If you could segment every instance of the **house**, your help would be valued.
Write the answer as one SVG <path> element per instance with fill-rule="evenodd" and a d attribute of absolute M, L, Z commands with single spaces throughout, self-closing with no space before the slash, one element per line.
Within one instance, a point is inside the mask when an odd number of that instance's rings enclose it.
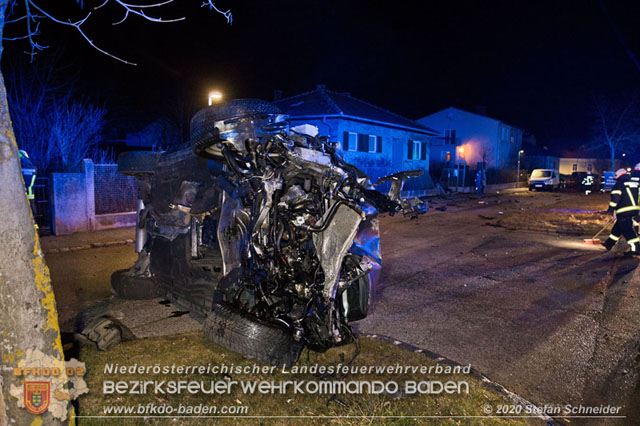
<path fill-rule="evenodd" d="M 594 158 L 581 158 L 580 157 L 570 157 L 560 158 L 559 170 L 560 174 L 569 175 L 575 172 L 590 172 L 594 174 L 601 175 L 604 171 L 608 171 L 610 168 L 610 160 Z M 616 160 L 616 166 L 620 161 Z"/>
<path fill-rule="evenodd" d="M 288 116 L 292 127 L 304 124 L 310 124 L 316 127 L 320 136 L 328 136 L 330 141 L 338 141 L 344 158 L 368 174 L 374 181 L 380 177 L 404 170 L 422 169 L 426 172 L 422 177 L 409 180 L 405 186 L 404 195 L 418 195 L 433 187 L 429 174 L 429 139 L 439 133 L 434 130 L 399 115 L 351 96 L 349 93 L 340 93 L 329 90 L 323 85 L 318 85 L 316 90 L 273 101 Z"/>
<path fill-rule="evenodd" d="M 606 171 L 611 171 L 611 159 L 590 150 L 584 146 L 581 146 L 576 149 L 568 149 L 563 151 L 560 160 L 559 170 L 560 174 L 567 175 L 577 172 L 590 172 L 597 175 L 602 175 Z M 631 159 L 626 153 L 622 153 L 622 158 L 615 158 L 614 171 L 620 168 L 625 167 L 633 166 Z"/>
<path fill-rule="evenodd" d="M 475 113 L 452 107 L 445 109 L 416 120 L 421 125 L 434 129 L 441 133 L 441 137 L 432 139 L 431 144 L 432 165 L 437 165 L 441 167 L 456 167 L 456 162 L 464 160 L 470 167 L 475 168 L 482 162 L 486 168 L 509 169 L 516 169 L 518 153 L 521 149 L 523 129 L 517 127 L 479 113 Z"/>

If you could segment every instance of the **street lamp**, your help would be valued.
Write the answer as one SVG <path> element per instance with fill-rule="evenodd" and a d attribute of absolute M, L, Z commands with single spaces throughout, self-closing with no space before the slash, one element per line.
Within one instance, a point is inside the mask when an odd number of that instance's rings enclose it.
<path fill-rule="evenodd" d="M 210 107 L 213 103 L 217 103 L 221 101 L 223 97 L 223 94 L 219 91 L 210 91 L 208 95 L 208 104 Z"/>
<path fill-rule="evenodd" d="M 520 187 L 519 186 L 520 174 L 520 169 L 521 155 L 524 154 L 524 150 L 520 150 L 518 153 L 517 171 L 516 184 L 516 188 Z"/>

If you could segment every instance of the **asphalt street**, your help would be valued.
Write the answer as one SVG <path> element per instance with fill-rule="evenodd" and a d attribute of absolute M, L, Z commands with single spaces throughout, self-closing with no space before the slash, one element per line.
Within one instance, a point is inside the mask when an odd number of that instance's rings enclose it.
<path fill-rule="evenodd" d="M 466 200 L 442 201 L 434 207 L 450 204 L 444 213 L 434 209 L 428 215 L 414 221 L 399 217 L 383 218 L 380 223 L 384 263 L 381 285 L 373 313 L 358 324 L 361 332 L 390 336 L 440 354 L 463 364 L 470 363 L 488 377 L 540 406 L 547 404 L 621 405 L 628 424 L 638 424 L 637 405 L 630 400 L 637 396 L 640 330 L 640 278 L 636 272 L 638 259 L 623 259 L 620 246 L 617 253 L 607 253 L 601 248 L 582 244 L 583 237 L 505 229 L 488 225 L 486 217 L 499 217 L 530 209 L 580 204 L 584 196 L 576 194 L 519 193 L 500 197 L 470 197 Z"/>
<path fill-rule="evenodd" d="M 622 258 L 621 252 L 605 253 L 601 248 L 583 244 L 580 236 L 506 229 L 496 225 L 498 218 L 528 210 L 579 206 L 588 199 L 580 194 L 521 193 L 481 197 L 469 195 L 436 200 L 431 211 L 416 221 L 398 217 L 382 217 L 380 223 L 384 266 L 373 312 L 357 326 L 361 332 L 389 336 L 440 354 L 463 364 L 469 363 L 488 377 L 536 404 L 621 405 L 628 424 L 640 424 L 637 408 L 639 404 L 640 278 L 636 272 L 639 260 Z M 111 271 L 131 266 L 136 258 L 132 244 L 47 254 L 45 258 L 50 269 L 63 331 L 74 331 L 74 315 L 97 301 L 110 295 L 109 278 Z M 446 212 L 434 209 L 446 206 Z"/>

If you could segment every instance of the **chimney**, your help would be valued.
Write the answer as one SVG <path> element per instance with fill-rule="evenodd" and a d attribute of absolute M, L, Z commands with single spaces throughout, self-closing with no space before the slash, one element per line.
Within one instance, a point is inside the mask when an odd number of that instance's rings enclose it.
<path fill-rule="evenodd" d="M 278 89 L 276 90 L 274 90 L 273 101 L 277 101 L 281 99 L 282 99 L 283 93 L 283 91 Z"/>
<path fill-rule="evenodd" d="M 317 90 L 321 91 L 325 91 L 326 90 L 326 86 L 323 84 L 318 84 L 317 86 Z"/>

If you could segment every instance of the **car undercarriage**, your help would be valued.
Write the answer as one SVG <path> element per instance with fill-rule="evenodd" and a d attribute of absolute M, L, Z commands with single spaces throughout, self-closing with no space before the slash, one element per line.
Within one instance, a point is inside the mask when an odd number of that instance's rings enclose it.
<path fill-rule="evenodd" d="M 400 193 L 405 179 L 421 175 L 421 171 L 402 172 L 380 179 L 377 183 L 392 182 L 388 195 L 377 191 L 363 172 L 342 159 L 338 145 L 325 138 L 297 132 L 275 106 L 265 101 L 245 99 L 203 109 L 191 121 L 191 142 L 165 152 L 155 153 L 129 152 L 119 158 L 120 173 L 138 177 L 139 204 L 136 243 L 139 259 L 132 268 L 114 273 L 112 277 L 112 292 L 123 298 L 147 298 L 163 296 L 185 307 L 202 322 L 206 338 L 231 350 L 265 363 L 281 366 L 294 365 L 303 346 L 319 352 L 354 340 L 351 323 L 367 316 L 382 264 L 378 224 L 378 213 L 403 214 L 414 218 L 428 211 L 426 204 L 418 199 L 400 199 Z"/>

